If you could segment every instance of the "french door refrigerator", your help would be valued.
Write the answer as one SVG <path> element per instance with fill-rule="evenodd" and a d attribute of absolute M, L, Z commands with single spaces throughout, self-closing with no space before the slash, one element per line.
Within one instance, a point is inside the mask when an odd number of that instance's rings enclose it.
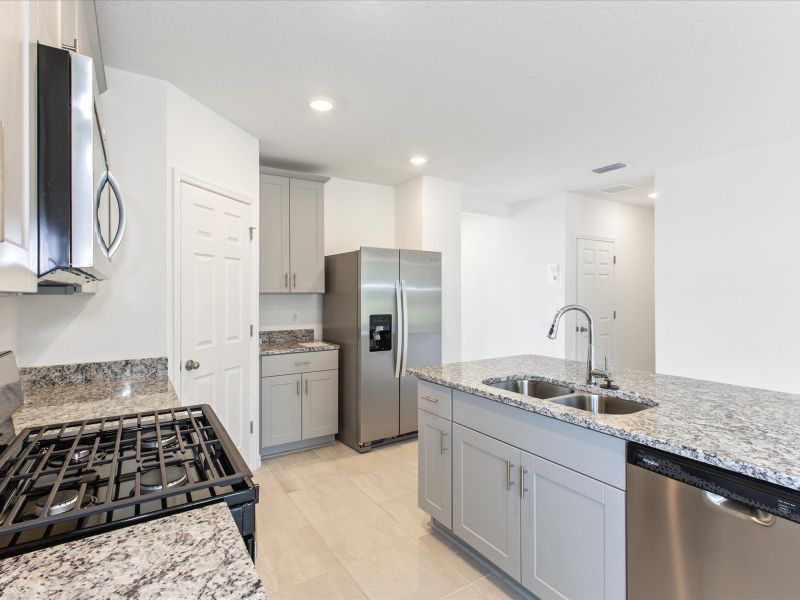
<path fill-rule="evenodd" d="M 407 368 L 441 363 L 441 328 L 441 254 L 437 252 L 371 248 L 362 248 L 356 251 L 325 257 L 326 292 L 323 297 L 323 339 L 340 344 L 339 401 L 339 439 L 356 450 L 367 451 L 374 445 L 401 439 L 417 432 L 417 379 L 407 373 Z"/>

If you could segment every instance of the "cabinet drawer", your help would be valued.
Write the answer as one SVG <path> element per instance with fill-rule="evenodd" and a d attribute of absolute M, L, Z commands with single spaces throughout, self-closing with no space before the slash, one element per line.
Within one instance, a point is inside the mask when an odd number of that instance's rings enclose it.
<path fill-rule="evenodd" d="M 452 418 L 452 390 L 446 387 L 420 380 L 418 383 L 418 408 L 425 411 L 442 417 L 451 420 Z"/>
<path fill-rule="evenodd" d="M 338 370 L 338 350 L 327 350 L 326 351 L 310 352 L 263 356 L 261 364 L 262 377 L 318 371 L 333 370 Z"/>

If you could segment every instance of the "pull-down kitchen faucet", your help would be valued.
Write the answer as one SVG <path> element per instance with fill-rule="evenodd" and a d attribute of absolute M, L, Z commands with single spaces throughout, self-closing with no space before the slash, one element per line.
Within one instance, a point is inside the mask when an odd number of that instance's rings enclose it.
<path fill-rule="evenodd" d="M 604 370 L 595 369 L 594 364 L 594 334 L 593 319 L 590 313 L 585 307 L 575 304 L 570 304 L 561 308 L 555 315 L 547 335 L 551 339 L 556 339 L 559 322 L 563 315 L 570 311 L 578 311 L 586 316 L 588 323 L 588 345 L 587 368 L 587 384 L 593 385 L 597 383 L 596 377 L 602 377 L 607 380 L 606 386 L 612 388 L 612 381 L 607 369 L 607 358 Z"/>

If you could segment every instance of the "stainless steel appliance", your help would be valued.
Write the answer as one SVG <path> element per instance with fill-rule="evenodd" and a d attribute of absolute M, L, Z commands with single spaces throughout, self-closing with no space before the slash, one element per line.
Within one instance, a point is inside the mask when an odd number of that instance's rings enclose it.
<path fill-rule="evenodd" d="M 325 271 L 326 291 L 323 302 L 323 339 L 340 344 L 339 440 L 360 451 L 369 450 L 372 445 L 401 438 L 417 432 L 416 378 L 407 374 L 407 368 L 440 363 L 442 346 L 441 325 L 441 254 L 437 252 L 370 248 L 360 250 L 326 257 Z"/>
<path fill-rule="evenodd" d="M 38 276 L 43 283 L 75 285 L 106 279 L 111 275 L 111 258 L 121 245 L 126 225 L 126 216 L 123 196 L 116 180 L 109 170 L 107 146 L 94 97 L 93 63 L 91 57 L 39 44 L 37 53 L 38 189 L 38 231 L 39 249 Z"/>
<path fill-rule="evenodd" d="M 255 505 L 259 498 L 258 484 L 252 482 L 252 474 L 212 409 L 207 405 L 195 405 L 27 428 L 20 432 L 0 455 L 0 559 L 219 502 L 227 503 L 251 557 L 256 557 Z"/>
<path fill-rule="evenodd" d="M 800 492 L 795 491 L 694 461 L 635 444 L 629 444 L 627 472 L 627 591 L 630 599 L 777 599 L 797 598 L 800 593 L 800 571 L 797 567 L 797 558 L 800 554 Z"/>

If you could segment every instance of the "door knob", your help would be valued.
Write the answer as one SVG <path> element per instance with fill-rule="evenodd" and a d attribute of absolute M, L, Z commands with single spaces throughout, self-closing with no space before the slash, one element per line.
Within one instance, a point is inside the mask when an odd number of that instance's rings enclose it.
<path fill-rule="evenodd" d="M 190 359 L 186 361 L 185 365 L 185 369 L 188 371 L 195 370 L 199 368 L 200 364 L 196 361 Z"/>

